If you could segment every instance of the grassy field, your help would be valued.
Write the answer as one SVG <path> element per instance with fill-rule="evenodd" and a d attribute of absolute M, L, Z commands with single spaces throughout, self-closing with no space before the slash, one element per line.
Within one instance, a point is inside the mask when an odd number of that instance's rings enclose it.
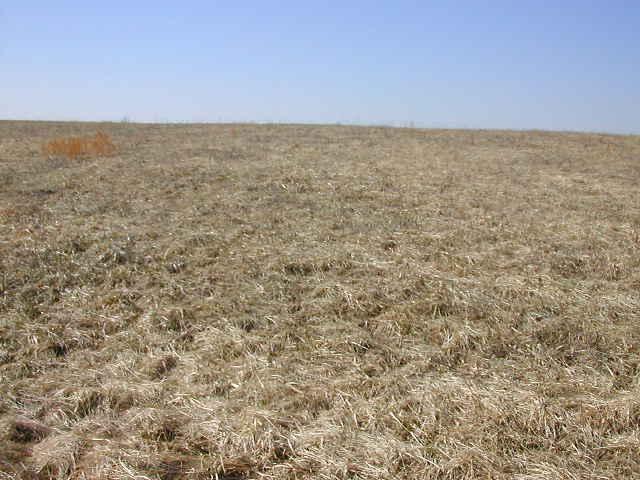
<path fill-rule="evenodd" d="M 95 124 L 0 122 L 0 478 L 173 479 L 613 479 L 640 478 L 640 137 L 531 132 L 423 130 L 328 126 Z M 114 157 L 69 160 L 42 157 L 41 145 L 58 136 L 93 135 L 99 129 L 111 136 L 118 150 Z"/>

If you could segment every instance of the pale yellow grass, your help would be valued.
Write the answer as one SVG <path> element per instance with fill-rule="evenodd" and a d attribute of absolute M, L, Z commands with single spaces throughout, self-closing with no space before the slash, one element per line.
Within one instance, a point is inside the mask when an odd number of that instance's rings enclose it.
<path fill-rule="evenodd" d="M 0 478 L 82 479 L 396 479 L 616 479 L 640 477 L 640 139 L 636 137 L 528 132 L 441 131 L 320 126 L 69 124 L 0 122 Z M 111 136 L 118 150 L 114 157 L 71 161 L 41 158 L 40 145 L 49 138 L 87 135 L 99 129 Z"/>

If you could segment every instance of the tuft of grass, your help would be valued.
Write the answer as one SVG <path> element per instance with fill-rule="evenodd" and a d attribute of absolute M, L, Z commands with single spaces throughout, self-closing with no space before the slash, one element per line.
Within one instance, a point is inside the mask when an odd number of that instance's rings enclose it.
<path fill-rule="evenodd" d="M 97 132 L 94 136 L 82 137 L 66 137 L 56 138 L 45 143 L 42 147 L 42 153 L 47 157 L 60 157 L 70 159 L 76 159 L 80 157 L 101 156 L 106 156 L 113 155 L 116 150 L 115 146 L 109 135 L 103 132 Z"/>
<path fill-rule="evenodd" d="M 38 421 L 22 417 L 17 417 L 13 422 L 11 427 L 10 440 L 17 442 L 27 443 L 42 440 L 51 433 L 51 429 L 47 426 Z"/>

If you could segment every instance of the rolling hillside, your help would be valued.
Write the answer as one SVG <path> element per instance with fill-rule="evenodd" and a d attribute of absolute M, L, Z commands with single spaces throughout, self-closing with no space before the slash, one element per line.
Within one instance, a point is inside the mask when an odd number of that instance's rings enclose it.
<path fill-rule="evenodd" d="M 640 137 L 536 132 L 420 130 L 334 126 L 96 124 L 0 122 L 0 446 L 0 478 L 200 479 L 569 479 L 638 478 L 640 471 Z M 41 145 L 57 137 L 95 134 L 98 130 L 110 135 L 117 150 L 113 156 L 70 159 L 42 156 Z"/>

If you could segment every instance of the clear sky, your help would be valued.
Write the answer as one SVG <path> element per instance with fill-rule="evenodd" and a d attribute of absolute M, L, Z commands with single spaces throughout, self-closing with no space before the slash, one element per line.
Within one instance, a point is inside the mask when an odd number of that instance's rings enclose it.
<path fill-rule="evenodd" d="M 575 130 L 640 133 L 640 1 L 425 1 L 158 1 L 55 1 L 0 0 L 0 119 L 30 119 L 129 120 L 138 121 L 252 121 L 386 124 L 443 127 Z"/>

